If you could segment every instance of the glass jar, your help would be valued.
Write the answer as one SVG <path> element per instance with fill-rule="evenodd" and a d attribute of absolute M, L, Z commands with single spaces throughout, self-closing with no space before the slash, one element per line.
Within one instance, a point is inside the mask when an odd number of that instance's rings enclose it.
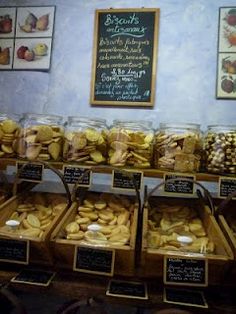
<path fill-rule="evenodd" d="M 39 114 L 25 113 L 21 120 L 21 128 L 17 140 L 17 157 L 25 159 L 32 161 L 32 160 L 57 161 L 61 160 L 62 155 L 63 139 L 64 130 L 62 120 L 64 119 L 60 116 Z"/>
<path fill-rule="evenodd" d="M 108 162 L 111 166 L 118 167 L 128 166 L 136 168 L 152 168 L 153 151 L 153 147 L 154 131 L 152 128 L 152 123 L 149 121 L 130 121 L 114 120 L 111 128 L 108 133 L 108 143 L 109 147 L 108 154 Z"/>
<path fill-rule="evenodd" d="M 16 153 L 15 152 L 15 142 L 17 135 L 18 130 L 19 132 L 19 126 L 18 122 L 19 120 L 19 116 L 14 114 L 12 114 L 0 113 L 0 157 L 4 158 L 15 157 Z"/>
<path fill-rule="evenodd" d="M 67 121 L 65 125 L 65 131 L 63 151 L 63 159 L 66 161 L 72 161 L 84 164 L 91 165 L 105 164 L 107 159 L 107 127 L 105 119 L 95 119 L 84 117 L 69 116 Z"/>
<path fill-rule="evenodd" d="M 236 125 L 212 125 L 208 126 L 206 135 L 204 139 L 204 148 L 206 156 L 206 171 L 211 173 L 224 174 L 236 174 Z"/>
<path fill-rule="evenodd" d="M 196 124 L 174 124 L 160 123 L 160 127 L 157 131 L 155 135 L 154 162 L 154 167 L 159 169 L 175 171 L 176 172 L 195 172 L 199 171 L 202 153 L 202 138 L 200 129 L 200 125 Z"/>

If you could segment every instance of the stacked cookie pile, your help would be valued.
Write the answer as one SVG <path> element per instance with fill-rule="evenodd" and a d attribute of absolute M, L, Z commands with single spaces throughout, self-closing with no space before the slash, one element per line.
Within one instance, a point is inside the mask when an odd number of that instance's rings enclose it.
<path fill-rule="evenodd" d="M 171 251 L 184 251 L 198 253 L 210 253 L 214 252 L 215 247 L 213 242 L 208 237 L 205 229 L 195 209 L 184 204 L 182 205 L 168 204 L 162 203 L 158 204 L 153 201 L 152 206 L 148 213 L 148 225 L 147 244 L 149 248 L 170 250 Z M 182 242 L 183 237 L 187 242 Z"/>
<path fill-rule="evenodd" d="M 151 168 L 152 164 L 153 152 L 153 140 L 154 136 L 152 132 L 148 133 L 122 128 L 112 128 L 108 134 L 108 141 L 109 147 L 108 156 L 108 164 L 116 167 L 125 166 L 131 166 L 137 168 Z"/>
<path fill-rule="evenodd" d="M 6 119 L 0 122 L 0 157 L 13 157 L 15 154 L 15 143 L 16 135 L 18 131 L 19 127 L 17 123 L 14 120 L 10 119 Z"/>
<path fill-rule="evenodd" d="M 54 217 L 60 213 L 64 210 L 67 204 L 66 198 L 63 196 L 58 194 L 42 193 L 32 193 L 24 199 L 19 200 L 17 207 L 11 214 L 6 221 L 13 220 L 20 222 L 18 229 L 13 229 L 9 226 L 5 225 L 0 228 L 0 233 L 12 233 L 15 235 L 25 237 L 37 237 L 41 238 L 46 230 L 47 230 L 51 227 Z"/>
<path fill-rule="evenodd" d="M 52 160 L 56 161 L 61 159 L 62 155 L 63 138 L 64 132 L 59 126 L 55 125 L 34 125 L 25 128 L 21 128 L 19 132 L 15 141 L 15 145 L 18 157 L 29 160 L 34 160 L 39 159 L 47 161 L 48 160 Z"/>
<path fill-rule="evenodd" d="M 215 133 L 213 132 L 208 133 L 205 139 L 204 146 L 206 154 L 206 167 L 208 172 L 217 173 L 223 173 L 236 174 L 236 131 L 224 131 Z"/>
<path fill-rule="evenodd" d="M 106 162 L 107 147 L 106 138 L 106 134 L 105 130 L 98 131 L 92 128 L 85 128 L 84 130 L 76 131 L 67 131 L 65 132 L 63 152 L 63 159 L 66 161 L 74 161 L 85 164 L 92 165 L 102 164 Z"/>
<path fill-rule="evenodd" d="M 181 134 L 171 133 L 170 131 L 167 135 L 165 132 L 158 132 L 155 137 L 154 162 L 155 168 L 165 169 L 169 170 L 173 170 L 177 172 L 196 172 L 199 170 L 201 157 L 201 144 L 200 139 L 198 134 L 194 133 L 188 132 Z"/>
<path fill-rule="evenodd" d="M 89 194 L 80 206 L 79 206 L 76 214 L 70 222 L 65 225 L 65 238 L 72 240 L 84 240 L 90 243 L 94 243 L 106 245 L 124 245 L 129 243 L 131 232 L 130 230 L 133 222 L 133 215 L 136 205 L 133 199 L 132 199 L 127 196 L 115 195 L 103 193 L 103 194 Z M 95 232 L 88 230 L 92 223 L 100 226 L 99 230 Z"/>

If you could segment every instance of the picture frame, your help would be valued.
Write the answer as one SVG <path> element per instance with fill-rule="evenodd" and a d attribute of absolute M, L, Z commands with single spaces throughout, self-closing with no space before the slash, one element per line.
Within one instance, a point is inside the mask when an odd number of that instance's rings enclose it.
<path fill-rule="evenodd" d="M 7 7 L 0 7 L 0 70 L 24 70 L 49 71 L 51 66 L 52 46 L 53 37 L 54 33 L 55 15 L 56 6 L 50 6 L 47 5 L 43 6 L 29 6 Z"/>
<path fill-rule="evenodd" d="M 236 7 L 219 7 L 219 19 L 218 42 L 217 67 L 216 94 L 216 98 L 221 99 L 236 99 Z"/>

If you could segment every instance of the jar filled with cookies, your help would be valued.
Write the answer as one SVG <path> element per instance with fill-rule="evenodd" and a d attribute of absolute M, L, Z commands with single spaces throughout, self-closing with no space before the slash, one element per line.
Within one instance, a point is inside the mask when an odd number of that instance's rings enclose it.
<path fill-rule="evenodd" d="M 206 156 L 206 171 L 211 173 L 224 174 L 236 174 L 236 125 L 212 125 L 208 126 L 206 134 L 204 140 L 204 149 Z"/>
<path fill-rule="evenodd" d="M 151 121 L 130 121 L 114 120 L 113 124 L 108 133 L 108 143 L 109 147 L 108 154 L 108 162 L 111 166 L 118 167 L 123 167 L 125 166 L 137 168 L 152 168 L 153 152 L 153 148 L 154 132 Z"/>
<path fill-rule="evenodd" d="M 160 128 L 156 132 L 155 136 L 154 153 L 154 167 L 158 169 L 168 170 L 172 171 L 181 172 L 196 172 L 200 170 L 201 160 L 202 155 L 203 151 L 202 146 L 202 134 L 200 129 L 200 125 L 196 124 L 172 124 L 160 123 Z"/>
<path fill-rule="evenodd" d="M 38 114 L 25 113 L 21 120 L 21 128 L 19 132 L 17 137 L 16 144 L 17 156 L 20 158 L 26 159 L 30 161 L 36 160 L 51 161 L 58 161 L 62 159 L 63 137 L 64 133 L 63 120 L 62 116 Z"/>
<path fill-rule="evenodd" d="M 19 123 L 18 125 L 19 116 L 18 116 L 14 114 L 10 114 L 0 113 L 0 157 L 4 158 L 15 157 L 15 140 L 17 136 L 17 133 L 19 129 Z"/>
<path fill-rule="evenodd" d="M 65 125 L 65 131 L 63 151 L 63 157 L 64 161 L 70 161 L 77 162 L 82 164 L 93 165 L 105 164 L 107 159 L 107 127 L 105 119 L 95 119 L 84 117 L 69 116 L 67 121 Z"/>

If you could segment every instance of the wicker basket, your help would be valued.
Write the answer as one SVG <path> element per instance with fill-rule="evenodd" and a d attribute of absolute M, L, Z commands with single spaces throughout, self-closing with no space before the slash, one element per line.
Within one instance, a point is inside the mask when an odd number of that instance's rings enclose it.
<path fill-rule="evenodd" d="M 58 175 L 60 179 L 61 179 L 66 191 L 67 205 L 64 209 L 56 214 L 52 220 L 50 226 L 46 228 L 40 237 L 33 237 L 18 235 L 11 232 L 3 231 L 0 232 L 0 238 L 18 240 L 29 240 L 29 263 L 39 264 L 52 265 L 54 262 L 52 254 L 49 244 L 50 236 L 54 228 L 61 220 L 66 211 L 70 209 L 71 203 L 71 197 L 69 189 L 61 173 L 50 165 L 44 162 L 39 162 L 44 164 L 48 168 Z M 0 206 L 0 227 L 4 226 L 6 221 L 11 217 L 12 213 L 15 212 L 18 206 L 22 201 L 25 198 L 31 193 L 33 194 L 38 192 L 26 191 L 19 193 L 17 192 L 17 188 L 18 178 L 14 181 L 13 192 L 14 196 L 12 197 Z M 31 164 L 29 162 L 25 164 Z M 59 194 L 55 194 L 55 198 L 56 196 Z M 42 195 L 44 193 L 40 192 Z"/>
<path fill-rule="evenodd" d="M 215 245 L 215 253 L 211 254 L 207 253 L 203 254 L 195 253 L 197 254 L 191 253 L 191 257 L 194 258 L 194 256 L 208 260 L 208 283 L 213 284 L 218 283 L 224 279 L 224 275 L 229 266 L 229 262 L 233 257 L 232 251 L 228 243 L 218 225 L 212 213 L 215 210 L 211 207 L 213 203 L 210 199 L 210 194 L 199 182 L 191 180 L 196 184 L 202 188 L 210 204 L 210 207 L 205 204 L 205 200 L 202 198 L 197 199 L 191 198 L 172 198 L 153 196 L 152 195 L 158 188 L 165 184 L 165 182 L 163 182 L 157 186 L 147 195 L 143 211 L 143 220 L 142 243 L 141 266 L 140 275 L 144 277 L 163 277 L 164 265 L 164 257 L 174 256 L 184 258 L 189 256 L 189 252 L 185 252 L 180 250 L 173 250 L 173 251 L 161 248 L 149 248 L 147 243 L 148 227 L 148 215 L 149 211 L 152 207 L 152 201 L 154 200 L 160 203 L 170 202 L 171 204 L 186 205 L 192 207 L 197 213 L 202 222 L 208 237 Z M 172 179 L 168 181 L 175 181 Z M 188 181 L 191 179 L 185 179 Z"/>

